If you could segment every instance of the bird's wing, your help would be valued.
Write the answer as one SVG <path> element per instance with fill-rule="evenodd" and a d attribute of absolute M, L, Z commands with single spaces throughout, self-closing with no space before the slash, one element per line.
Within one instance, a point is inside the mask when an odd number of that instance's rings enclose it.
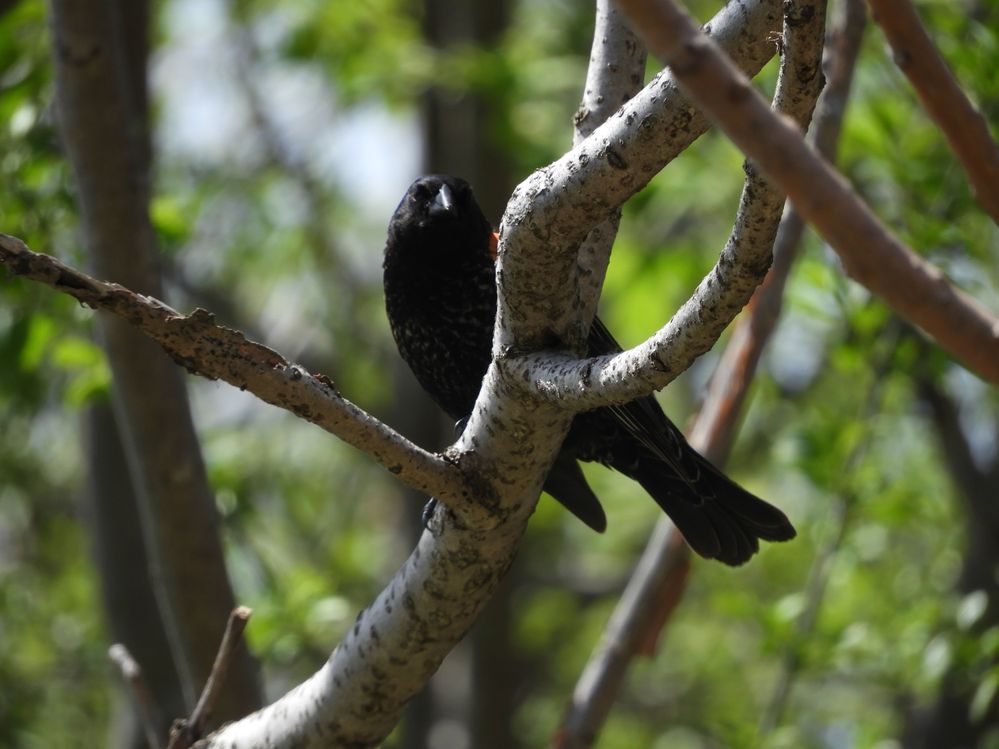
<path fill-rule="evenodd" d="M 622 427 L 655 456 L 666 462 L 691 489 L 699 477 L 701 467 L 694 461 L 684 460 L 686 442 L 678 429 L 668 418 L 653 396 L 649 395 L 623 405 L 616 405 L 607 407 Z M 588 338 L 588 353 L 592 356 L 620 353 L 622 349 L 599 318 L 594 318 Z"/>

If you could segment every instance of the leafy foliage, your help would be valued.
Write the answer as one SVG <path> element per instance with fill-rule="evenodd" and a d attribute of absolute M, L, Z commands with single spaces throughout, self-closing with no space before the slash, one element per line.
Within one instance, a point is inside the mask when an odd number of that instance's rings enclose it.
<path fill-rule="evenodd" d="M 964 511 L 913 378 L 925 372 L 957 403 L 969 441 L 982 464 L 997 460 L 997 394 L 901 329 L 884 306 L 844 278 L 831 254 L 811 237 L 788 289 L 784 318 L 763 364 L 730 468 L 734 478 L 785 508 L 801 532 L 797 541 L 769 548 L 743 570 L 695 562 L 690 588 L 654 659 L 639 664 L 600 742 L 603 747 L 891 747 L 902 733 L 907 702 L 931 700 L 944 677 L 956 671 L 973 692 L 972 709 L 983 716 L 997 697 L 999 630 L 977 631 L 982 599 L 954 591 L 962 560 Z M 394 395 L 402 382 L 380 304 L 380 257 L 385 219 L 410 176 L 420 93 L 435 84 L 459 97 L 484 92 L 502 113 L 492 134 L 521 175 L 559 155 L 567 145 L 589 49 L 589 8 L 555 1 L 515 4 L 510 26 L 493 47 L 430 49 L 411 2 L 213 4 L 210 42 L 228 98 L 225 119 L 206 121 L 197 101 L 173 95 L 167 74 L 193 50 L 192 2 L 161 3 L 153 80 L 157 103 L 158 181 L 152 211 L 174 306 L 203 306 L 316 371 L 329 372 L 349 397 L 392 422 L 408 407 Z M 112 712 L 107 646 L 78 498 L 83 479 L 77 424 L 81 408 L 107 394 L 108 371 L 89 335 L 90 314 L 47 292 L 14 281 L 0 289 L 0 745 L 64 746 L 96 733 Z M 219 384 L 189 381 L 241 601 L 256 609 L 247 635 L 276 691 L 310 674 L 409 550 L 420 511 L 379 468 L 323 433 Z M 511 582 L 511 658 L 522 664 L 513 729 L 524 745 L 542 745 L 554 726 L 658 512 L 630 482 L 594 467 L 588 474 L 608 508 L 610 531 L 597 538 L 543 497 Z M 872 27 L 861 62 L 840 151 L 843 169 L 888 224 L 987 305 L 999 308 L 997 229 L 977 206 L 943 139 L 926 118 Z M 603 315 L 625 345 L 656 330 L 701 279 L 727 235 L 741 186 L 741 157 L 723 138 L 711 133 L 684 154 L 628 206 L 602 301 Z M 79 260 L 73 198 L 54 132 L 48 42 L 41 3 L 24 0 L 0 19 L 0 228 L 37 248 Z M 999 5 L 980 2 L 920 6 L 942 51 L 991 123 L 999 111 Z M 662 397 L 670 415 L 683 424 L 716 358 L 710 353 Z M 776 729 L 762 737 L 756 729 L 782 677 L 792 686 Z M 202 143 L 180 137 L 173 122 L 208 122 Z M 353 156 L 358 127 L 378 142 Z M 387 187 L 364 178 L 371 173 L 392 175 Z M 808 582 L 818 574 L 825 585 L 817 598 Z"/>

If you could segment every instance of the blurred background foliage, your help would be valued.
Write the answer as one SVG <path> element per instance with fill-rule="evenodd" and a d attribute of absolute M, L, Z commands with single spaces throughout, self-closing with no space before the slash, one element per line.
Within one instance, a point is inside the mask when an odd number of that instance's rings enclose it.
<path fill-rule="evenodd" d="M 991 722 L 999 679 L 999 628 L 989 622 L 995 591 L 964 588 L 967 505 L 941 441 L 962 441 L 982 475 L 998 477 L 999 400 L 995 392 L 903 327 L 882 304 L 844 278 L 832 253 L 811 236 L 789 283 L 784 317 L 761 366 L 729 470 L 742 484 L 786 509 L 800 531 L 796 542 L 768 547 L 742 570 L 696 560 L 686 597 L 663 635 L 657 657 L 638 663 L 600 741 L 600 747 L 910 747 L 917 719 L 955 682 L 973 718 Z M 155 115 L 156 187 L 152 209 L 171 304 L 184 311 L 200 305 L 313 370 L 328 372 L 348 398 L 400 427 L 415 398 L 388 335 L 379 286 L 385 223 L 407 183 L 429 165 L 423 116 L 429 89 L 445 112 L 473 96 L 489 106 L 476 135 L 503 158 L 503 173 L 479 191 L 507 194 L 515 183 L 568 148 L 591 40 L 593 8 L 581 2 L 508 0 L 490 39 L 432 44 L 424 8 L 413 0 L 354 3 L 165 0 L 155 5 L 154 47 L 149 68 Z M 81 408 L 106 397 L 109 378 L 102 352 L 91 341 L 92 314 L 47 289 L 15 280 L 0 284 L 0 746 L 57 747 L 99 742 L 125 703 L 104 654 L 109 644 L 79 496 L 86 471 L 80 446 Z M 407 556 L 419 525 L 420 503 L 369 460 L 328 435 L 227 385 L 188 378 L 239 600 L 256 611 L 247 632 L 274 697 L 316 669 L 360 610 Z M 654 505 L 628 480 L 595 467 L 587 472 L 608 509 L 610 531 L 597 537 L 543 497 L 492 622 L 504 632 L 457 649 L 389 746 L 488 746 L 481 725 L 507 720 L 512 745 L 542 746 L 556 726 L 572 689 L 658 513 Z M 841 144 L 842 169 L 891 227 L 992 309 L 999 309 L 997 229 L 972 200 L 965 179 L 872 27 L 868 31 Z M 624 345 L 636 343 L 662 324 L 696 285 L 727 237 L 741 187 L 741 156 L 723 138 L 709 133 L 628 205 L 602 299 L 602 315 Z M 42 251 L 80 262 L 74 196 L 55 132 L 45 6 L 34 0 L 20 0 L 0 15 L 0 228 Z M 991 124 L 999 113 L 999 1 L 919 3 L 937 44 Z M 660 397 L 677 423 L 688 420 L 724 340 Z M 476 647 L 506 665 L 506 674 L 475 674 Z M 959 429 L 947 433 L 928 393 L 953 409 Z M 445 445 L 449 430 L 424 404 L 421 419 L 433 421 L 434 447 Z M 482 715 L 490 687 L 511 715 Z M 707 19 L 720 3 L 690 2 L 695 15 Z M 773 64 L 760 77 L 761 88 L 772 88 Z M 999 747 L 997 727 L 979 744 Z"/>

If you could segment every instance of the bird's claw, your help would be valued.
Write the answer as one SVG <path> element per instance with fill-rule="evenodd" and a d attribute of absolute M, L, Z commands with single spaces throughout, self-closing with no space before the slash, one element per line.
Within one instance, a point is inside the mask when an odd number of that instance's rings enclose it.
<path fill-rule="evenodd" d="M 434 498 L 430 498 L 423 508 L 421 515 L 421 521 L 422 525 L 425 530 L 430 530 L 429 526 L 435 512 L 438 501 Z"/>

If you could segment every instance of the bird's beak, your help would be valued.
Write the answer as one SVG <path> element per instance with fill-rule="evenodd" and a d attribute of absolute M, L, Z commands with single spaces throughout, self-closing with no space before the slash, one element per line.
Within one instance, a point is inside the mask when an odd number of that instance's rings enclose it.
<path fill-rule="evenodd" d="M 443 183 L 430 205 L 429 212 L 430 216 L 438 216 L 454 212 L 455 208 L 454 195 L 447 185 Z"/>

